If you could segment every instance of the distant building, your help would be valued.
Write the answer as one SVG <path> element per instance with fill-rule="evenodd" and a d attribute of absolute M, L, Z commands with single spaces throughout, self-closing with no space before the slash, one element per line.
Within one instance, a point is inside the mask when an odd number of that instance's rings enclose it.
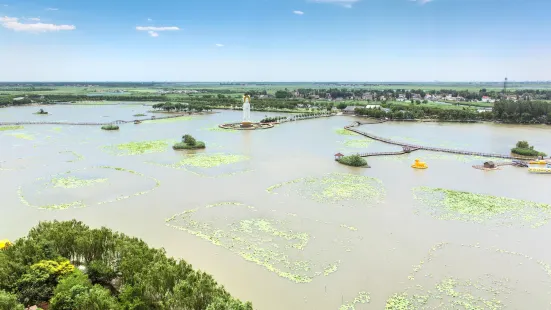
<path fill-rule="evenodd" d="M 343 108 L 343 113 L 348 114 L 353 114 L 355 113 L 355 109 L 358 107 L 354 106 L 347 106 L 344 110 Z"/>
<path fill-rule="evenodd" d="M 367 109 L 380 108 L 380 105 L 373 104 L 371 105 L 366 105 L 365 109 L 366 108 Z"/>
<path fill-rule="evenodd" d="M 362 100 L 366 100 L 370 101 L 373 100 L 373 95 L 369 93 L 364 93 L 362 96 Z"/>

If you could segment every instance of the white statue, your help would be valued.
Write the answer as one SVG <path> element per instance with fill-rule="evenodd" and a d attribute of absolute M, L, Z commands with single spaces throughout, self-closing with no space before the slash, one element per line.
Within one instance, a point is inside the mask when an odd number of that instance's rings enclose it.
<path fill-rule="evenodd" d="M 243 98 L 244 103 L 243 104 L 243 122 L 250 122 L 250 96 L 248 95 L 244 95 Z"/>

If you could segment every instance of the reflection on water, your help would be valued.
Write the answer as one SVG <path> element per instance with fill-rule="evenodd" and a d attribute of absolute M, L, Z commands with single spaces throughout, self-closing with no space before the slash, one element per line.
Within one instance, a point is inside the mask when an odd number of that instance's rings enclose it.
<path fill-rule="evenodd" d="M 337 164 L 332 157 L 337 151 L 346 154 L 367 151 L 396 151 L 398 147 L 375 142 L 342 142 L 367 139 L 341 135 L 335 130 L 351 123 L 352 117 L 341 116 L 287 123 L 272 129 L 259 131 L 231 131 L 207 130 L 225 122 L 240 121 L 240 112 L 222 111 L 213 115 L 192 116 L 185 121 L 122 125 L 120 132 L 104 132 L 97 126 L 30 125 L 16 130 L 0 131 L 0 211 L 9 219 L 0 225 L 0 238 L 17 239 L 42 220 L 77 218 L 92 226 L 104 226 L 142 238 L 153 246 L 165 248 L 170 255 L 183 258 L 198 268 L 210 273 L 236 297 L 252 301 L 258 310 L 299 309 L 365 309 L 383 309 L 390 297 L 397 296 L 417 306 L 421 303 L 433 308 L 438 302 L 465 301 L 474 306 L 487 307 L 499 300 L 505 309 L 545 309 L 551 300 L 548 293 L 551 252 L 546 246 L 551 229 L 549 224 L 535 228 L 439 219 L 426 212 L 418 212 L 411 189 L 424 186 L 551 204 L 549 175 L 531 175 L 523 168 L 505 167 L 498 171 L 481 171 L 470 167 L 488 159 L 420 151 L 402 156 L 367 159 L 372 169 L 358 169 Z M 507 153 L 518 140 L 528 140 L 537 149 L 551 153 L 550 131 L 549 127 L 478 124 L 389 123 L 361 126 L 362 130 L 399 140 L 488 152 Z M 335 173 L 379 179 L 385 196 L 365 195 L 353 202 L 325 199 L 311 199 L 312 195 L 275 194 L 265 191 L 272 186 L 296 179 L 319 179 Z M 36 107 L 0 108 L 0 121 L 49 119 L 91 122 L 133 118 L 133 114 L 146 113 L 150 107 L 130 106 L 47 106 L 48 116 L 35 116 Z M 202 151 L 173 151 L 169 145 L 158 152 L 144 152 L 134 155 L 105 153 L 105 146 L 136 145 L 144 141 L 178 140 L 185 134 L 191 134 L 208 145 Z M 33 206 L 68 203 L 82 200 L 88 207 L 60 210 L 41 210 Z M 63 174 L 69 171 L 80 171 L 103 166 L 123 168 L 145 176 L 93 169 L 88 173 Z M 224 208 L 207 210 L 202 207 L 229 201 L 239 203 L 255 209 Z M 360 184 L 346 185 L 343 190 L 338 182 L 325 194 L 354 194 L 346 190 Z M 421 171 L 409 168 L 415 157 L 427 162 L 431 168 Z M 312 281 L 297 284 L 280 274 L 286 272 Z M 178 217 L 169 224 L 165 219 L 199 208 L 192 217 Z M 219 238 L 220 245 L 185 230 Z M 426 251 L 441 243 L 451 245 L 436 249 L 429 261 Z M 228 161 L 215 154 L 236 156 L 248 160 Z M 252 118 L 258 120 L 278 113 L 253 113 Z M 305 233 L 309 240 L 302 251 L 293 246 L 302 242 Z M 71 188 L 51 184 L 88 184 Z M 140 196 L 156 183 L 152 179 L 158 180 L 160 186 Z M 30 206 L 21 203 L 19 187 Z M 205 158 L 189 160 L 191 153 Z"/>

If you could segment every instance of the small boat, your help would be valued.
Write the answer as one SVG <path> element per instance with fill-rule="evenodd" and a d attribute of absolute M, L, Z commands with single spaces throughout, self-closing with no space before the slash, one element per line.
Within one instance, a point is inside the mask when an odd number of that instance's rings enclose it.
<path fill-rule="evenodd" d="M 411 165 L 412 168 L 419 169 L 427 169 L 428 167 L 428 165 L 424 162 L 422 162 L 418 159 L 416 159 L 413 165 Z"/>
<path fill-rule="evenodd" d="M 551 174 L 551 167 L 546 168 L 534 167 L 530 167 L 532 168 L 528 168 L 528 171 L 532 173 L 550 174 Z"/>
<path fill-rule="evenodd" d="M 534 161 L 530 161 L 529 164 L 539 164 L 544 165 L 548 163 L 544 160 L 536 160 Z"/>

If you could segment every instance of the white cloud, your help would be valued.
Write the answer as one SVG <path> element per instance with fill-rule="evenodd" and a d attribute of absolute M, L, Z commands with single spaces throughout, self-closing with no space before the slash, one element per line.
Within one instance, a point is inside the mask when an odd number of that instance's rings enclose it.
<path fill-rule="evenodd" d="M 46 11 L 56 11 L 59 9 L 57 8 L 46 8 Z"/>
<path fill-rule="evenodd" d="M 354 4 L 360 1 L 361 0 L 310 0 L 310 1 L 318 3 L 325 3 L 336 4 L 342 6 L 346 8 L 351 8 L 353 5 Z"/>
<path fill-rule="evenodd" d="M 298 15 L 303 15 L 304 13 L 304 12 L 296 10 L 292 12 L 295 14 Z"/>
<path fill-rule="evenodd" d="M 151 22 L 153 20 L 151 18 L 147 18 L 147 21 Z"/>
<path fill-rule="evenodd" d="M 40 21 L 40 18 L 28 18 L 28 20 L 33 21 Z"/>
<path fill-rule="evenodd" d="M 174 26 L 166 27 L 162 27 L 144 26 L 138 26 L 137 25 L 136 30 L 141 31 L 175 31 L 180 30 L 179 28 Z"/>
<path fill-rule="evenodd" d="M 158 37 L 159 35 L 157 32 L 153 31 L 148 31 L 148 34 L 152 37 Z"/>
<path fill-rule="evenodd" d="M 8 7 L 10 5 L 6 4 L 3 4 L 4 7 Z"/>
<path fill-rule="evenodd" d="M 41 22 L 35 23 L 23 23 L 19 22 L 19 18 L 4 16 L 6 17 L 0 17 L 0 23 L 4 28 L 11 29 L 15 31 L 33 32 L 37 33 L 44 32 L 49 32 L 65 30 L 73 30 L 77 28 L 73 25 L 62 25 L 39 23 Z"/>
<path fill-rule="evenodd" d="M 214 44 L 218 47 L 224 47 L 224 45 L 222 44 Z"/>

